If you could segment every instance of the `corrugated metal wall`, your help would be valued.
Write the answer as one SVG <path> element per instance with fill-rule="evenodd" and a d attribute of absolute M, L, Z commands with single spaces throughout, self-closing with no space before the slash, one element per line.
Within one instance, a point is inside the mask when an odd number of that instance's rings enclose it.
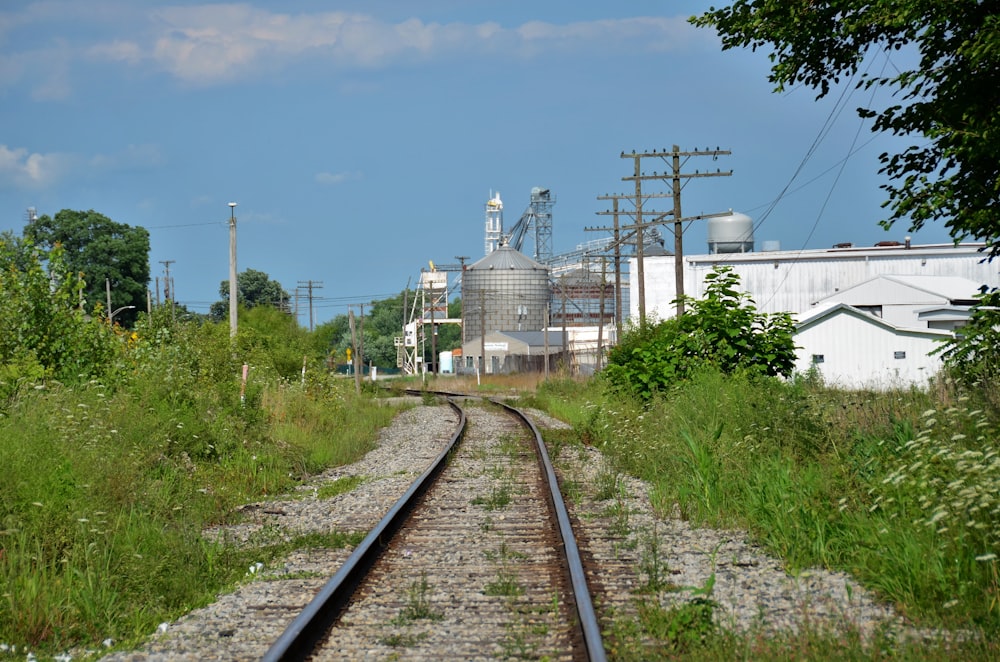
<path fill-rule="evenodd" d="M 808 310 L 813 303 L 842 289 L 854 286 L 878 275 L 913 275 L 958 276 L 992 287 L 1000 287 L 1000 262 L 986 263 L 978 245 L 915 246 L 909 249 L 903 248 L 840 249 L 716 255 L 694 255 L 685 257 L 685 294 L 698 299 L 704 295 L 704 277 L 718 264 L 730 265 L 740 277 L 743 290 L 751 294 L 759 311 L 768 313 L 782 311 L 796 313 Z M 671 302 L 676 296 L 673 256 L 655 256 L 644 258 L 646 305 L 647 315 L 662 318 L 673 316 L 675 311 Z M 630 262 L 630 316 L 638 315 L 638 301 L 636 263 L 634 257 Z"/>

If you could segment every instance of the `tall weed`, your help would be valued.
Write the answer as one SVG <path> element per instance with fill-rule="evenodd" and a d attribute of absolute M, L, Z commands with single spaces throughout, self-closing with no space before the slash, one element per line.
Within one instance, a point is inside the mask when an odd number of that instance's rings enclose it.
<path fill-rule="evenodd" d="M 848 571 L 912 617 L 928 623 L 983 629 L 990 636 L 1000 631 L 1000 551 L 1000 453 L 996 421 L 953 388 L 881 392 L 838 391 L 807 380 L 789 382 L 701 371 L 643 405 L 617 395 L 541 387 L 538 397 L 559 400 L 561 411 L 572 411 L 577 434 L 605 450 L 615 468 L 651 481 L 653 501 L 663 515 L 676 511 L 703 524 L 744 527 L 793 569 L 817 566 Z"/>

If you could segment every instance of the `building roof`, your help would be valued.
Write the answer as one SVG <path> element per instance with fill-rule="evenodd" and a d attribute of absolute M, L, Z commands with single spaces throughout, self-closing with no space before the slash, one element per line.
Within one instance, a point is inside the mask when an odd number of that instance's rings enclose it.
<path fill-rule="evenodd" d="M 938 338 L 953 336 L 950 332 L 935 329 L 902 327 L 845 303 L 835 303 L 819 307 L 806 313 L 801 314 L 795 325 L 796 332 L 802 331 L 836 315 L 847 314 L 896 334 L 919 335 Z"/>
<path fill-rule="evenodd" d="M 547 271 L 547 267 L 535 261 L 508 245 L 504 244 L 494 250 L 488 255 L 466 268 L 466 270 L 480 271 L 491 270 L 538 270 Z"/>
<path fill-rule="evenodd" d="M 493 333 L 505 336 L 524 343 L 533 347 L 545 347 L 545 331 L 495 331 Z M 549 347 L 561 345 L 563 341 L 563 335 L 562 331 L 548 331 L 548 343 Z M 487 336 L 491 335 L 488 332 Z"/>
<path fill-rule="evenodd" d="M 973 304 L 980 289 L 980 284 L 966 278 L 938 275 L 890 275 L 882 274 L 851 286 L 819 299 L 817 303 L 839 301 L 857 306 L 866 305 L 927 305 L 957 303 Z"/>
<path fill-rule="evenodd" d="M 695 263 L 714 263 L 785 262 L 808 261 L 820 259 L 827 260 L 906 256 L 919 257 L 963 255 L 985 255 L 985 243 L 966 243 L 956 244 L 937 244 L 911 245 L 908 249 L 905 245 L 789 250 L 736 253 L 692 254 L 685 257 L 685 261 Z"/>

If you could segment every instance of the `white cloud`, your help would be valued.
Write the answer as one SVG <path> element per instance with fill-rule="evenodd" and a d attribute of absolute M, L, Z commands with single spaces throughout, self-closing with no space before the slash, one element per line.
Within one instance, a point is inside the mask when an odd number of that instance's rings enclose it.
<path fill-rule="evenodd" d="M 0 184 L 6 188 L 41 189 L 58 179 L 70 166 L 73 159 L 71 155 L 56 153 L 45 154 L 37 153 L 30 153 L 24 148 L 10 148 L 6 145 L 0 144 Z"/>
<path fill-rule="evenodd" d="M 40 190 L 67 178 L 82 179 L 106 172 L 152 168 L 163 163 L 163 158 L 157 145 L 130 145 L 121 151 L 109 154 L 98 154 L 87 158 L 71 153 L 36 153 L 22 147 L 10 147 L 0 143 L 0 188 Z"/>
<path fill-rule="evenodd" d="M 30 4 L 20 11 L 0 13 L 0 73 L 0 82 L 39 81 L 35 95 L 48 100 L 66 95 L 73 76 L 69 68 L 96 61 L 155 68 L 189 84 L 210 85 L 276 72 L 305 60 L 340 69 L 380 67 L 402 62 L 478 56 L 525 57 L 548 51 L 573 52 L 648 52 L 686 47 L 696 42 L 711 42 L 710 33 L 690 26 L 684 18 L 646 17 L 559 23 L 532 21 L 509 27 L 490 20 L 479 23 L 428 23 L 416 17 L 390 23 L 370 14 L 336 11 L 292 14 L 270 11 L 246 3 L 181 5 L 154 8 L 122 0 L 95 0 L 84 4 L 76 0 L 54 0 Z M 31 45 L 31 52 L 13 50 L 3 39 L 15 30 L 43 36 Z M 68 21 L 85 29 L 67 33 L 60 28 Z M 54 41 L 48 34 L 74 34 Z"/>
<path fill-rule="evenodd" d="M 515 54 L 523 56 L 548 50 L 583 51 L 626 49 L 633 51 L 663 50 L 689 45 L 702 35 L 682 18 L 633 18 L 557 24 L 534 21 L 509 29 L 495 22 L 428 24 L 415 17 L 391 24 L 368 14 L 337 12 L 292 15 L 275 13 L 243 4 L 166 7 L 152 15 L 149 39 L 111 42 L 94 46 L 92 52 L 114 60 L 134 63 L 146 58 L 179 79 L 196 84 L 212 84 L 277 70 L 290 63 L 309 59 L 322 61 L 339 68 L 383 66 L 397 62 L 481 54 Z"/>
<path fill-rule="evenodd" d="M 323 172 L 315 174 L 315 179 L 318 183 L 326 185 L 338 185 L 350 181 L 357 181 L 363 178 L 362 173 L 355 171 L 353 172 L 341 172 L 337 173 Z"/>

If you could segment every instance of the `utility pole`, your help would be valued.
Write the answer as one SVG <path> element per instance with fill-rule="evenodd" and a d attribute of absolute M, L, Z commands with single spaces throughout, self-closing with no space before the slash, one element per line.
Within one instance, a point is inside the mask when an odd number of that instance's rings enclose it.
<path fill-rule="evenodd" d="M 634 174 L 629 177 L 623 177 L 622 181 L 635 181 L 636 199 L 640 197 L 642 181 L 661 180 L 671 182 L 671 195 L 673 202 L 672 216 L 674 228 L 675 288 L 678 316 L 684 315 L 683 250 L 683 222 L 727 215 L 725 213 L 710 214 L 684 218 L 681 214 L 681 181 L 699 177 L 732 176 L 732 171 L 701 172 L 697 170 L 693 173 L 681 173 L 681 156 L 686 160 L 695 156 L 710 156 L 714 161 L 721 155 L 730 155 L 732 151 L 717 149 L 682 151 L 676 144 L 669 153 L 665 150 L 639 153 L 621 154 L 621 158 L 632 158 L 634 162 Z M 659 158 L 670 165 L 670 171 L 659 174 L 654 171 L 653 175 L 642 174 L 640 164 L 643 158 Z M 645 317 L 644 284 L 640 272 L 639 292 L 640 324 Z M 636 223 L 642 233 L 641 211 L 637 211 Z M 641 253 L 639 253 L 637 263 L 641 270 Z"/>
<path fill-rule="evenodd" d="M 173 320 L 174 312 L 174 305 L 172 285 L 170 274 L 170 265 L 176 261 L 174 260 L 161 260 L 160 263 L 164 265 L 165 271 L 164 295 L 165 301 L 169 302 L 171 309 L 171 317 Z"/>
<path fill-rule="evenodd" d="M 647 228 L 663 221 L 671 212 L 647 211 L 648 215 L 654 216 L 654 220 L 647 223 L 642 222 L 643 211 L 642 206 L 643 199 L 662 198 L 670 197 L 669 194 L 657 193 L 641 193 L 641 185 L 639 184 L 637 196 L 619 195 L 606 195 L 597 197 L 604 200 L 610 199 L 613 203 L 613 211 L 598 212 L 598 215 L 612 215 L 614 219 L 614 228 L 584 228 L 589 231 L 604 230 L 614 230 L 613 246 L 615 251 L 616 293 L 616 329 L 620 338 L 622 321 L 621 266 L 620 246 L 634 240 L 637 262 L 636 282 L 639 288 L 639 310 L 640 324 L 645 324 L 644 252 L 645 234 Z M 635 207 L 635 211 L 621 211 L 618 204 L 621 199 L 631 201 Z M 630 226 L 620 226 L 618 219 L 620 215 L 633 216 L 634 224 Z M 632 231 L 623 235 L 619 231 L 623 229 Z"/>
<path fill-rule="evenodd" d="M 460 268 L 463 276 L 466 266 L 466 262 L 469 258 L 469 256 L 455 256 L 455 259 L 459 260 Z M 466 341 L 465 324 L 463 319 L 461 326 L 461 340 L 463 347 Z M 464 301 L 463 303 L 463 311 L 464 309 Z"/>
<path fill-rule="evenodd" d="M 313 306 L 313 289 L 321 289 L 323 285 L 322 281 L 315 281 L 310 280 L 306 281 L 299 281 L 298 286 L 301 287 L 306 288 L 308 293 L 309 321 L 309 330 L 313 331 L 314 327 Z"/>
<path fill-rule="evenodd" d="M 237 282 L 237 267 L 236 228 L 235 209 L 237 202 L 231 202 L 227 204 L 231 210 L 231 217 L 229 227 L 229 310 L 230 335 L 232 339 L 236 337 L 238 328 L 237 309 L 237 295 L 238 291 Z"/>
<path fill-rule="evenodd" d="M 595 359 L 595 372 L 601 370 L 601 362 L 603 334 L 605 313 L 605 301 L 606 279 L 607 264 L 606 257 L 602 256 L 601 259 L 602 264 L 601 277 L 601 286 L 599 298 L 599 320 L 597 336 L 597 351 Z"/>
<path fill-rule="evenodd" d="M 176 261 L 174 260 L 160 260 L 159 262 L 164 265 L 165 271 L 165 277 L 164 294 L 165 300 L 171 300 L 171 288 L 170 269 L 170 265 Z"/>
<path fill-rule="evenodd" d="M 360 392 L 360 377 L 357 368 L 359 363 L 357 347 L 357 338 L 355 328 L 355 320 L 353 308 L 349 308 L 349 326 L 351 337 L 353 351 L 352 362 L 352 367 L 354 374 L 356 392 Z"/>

